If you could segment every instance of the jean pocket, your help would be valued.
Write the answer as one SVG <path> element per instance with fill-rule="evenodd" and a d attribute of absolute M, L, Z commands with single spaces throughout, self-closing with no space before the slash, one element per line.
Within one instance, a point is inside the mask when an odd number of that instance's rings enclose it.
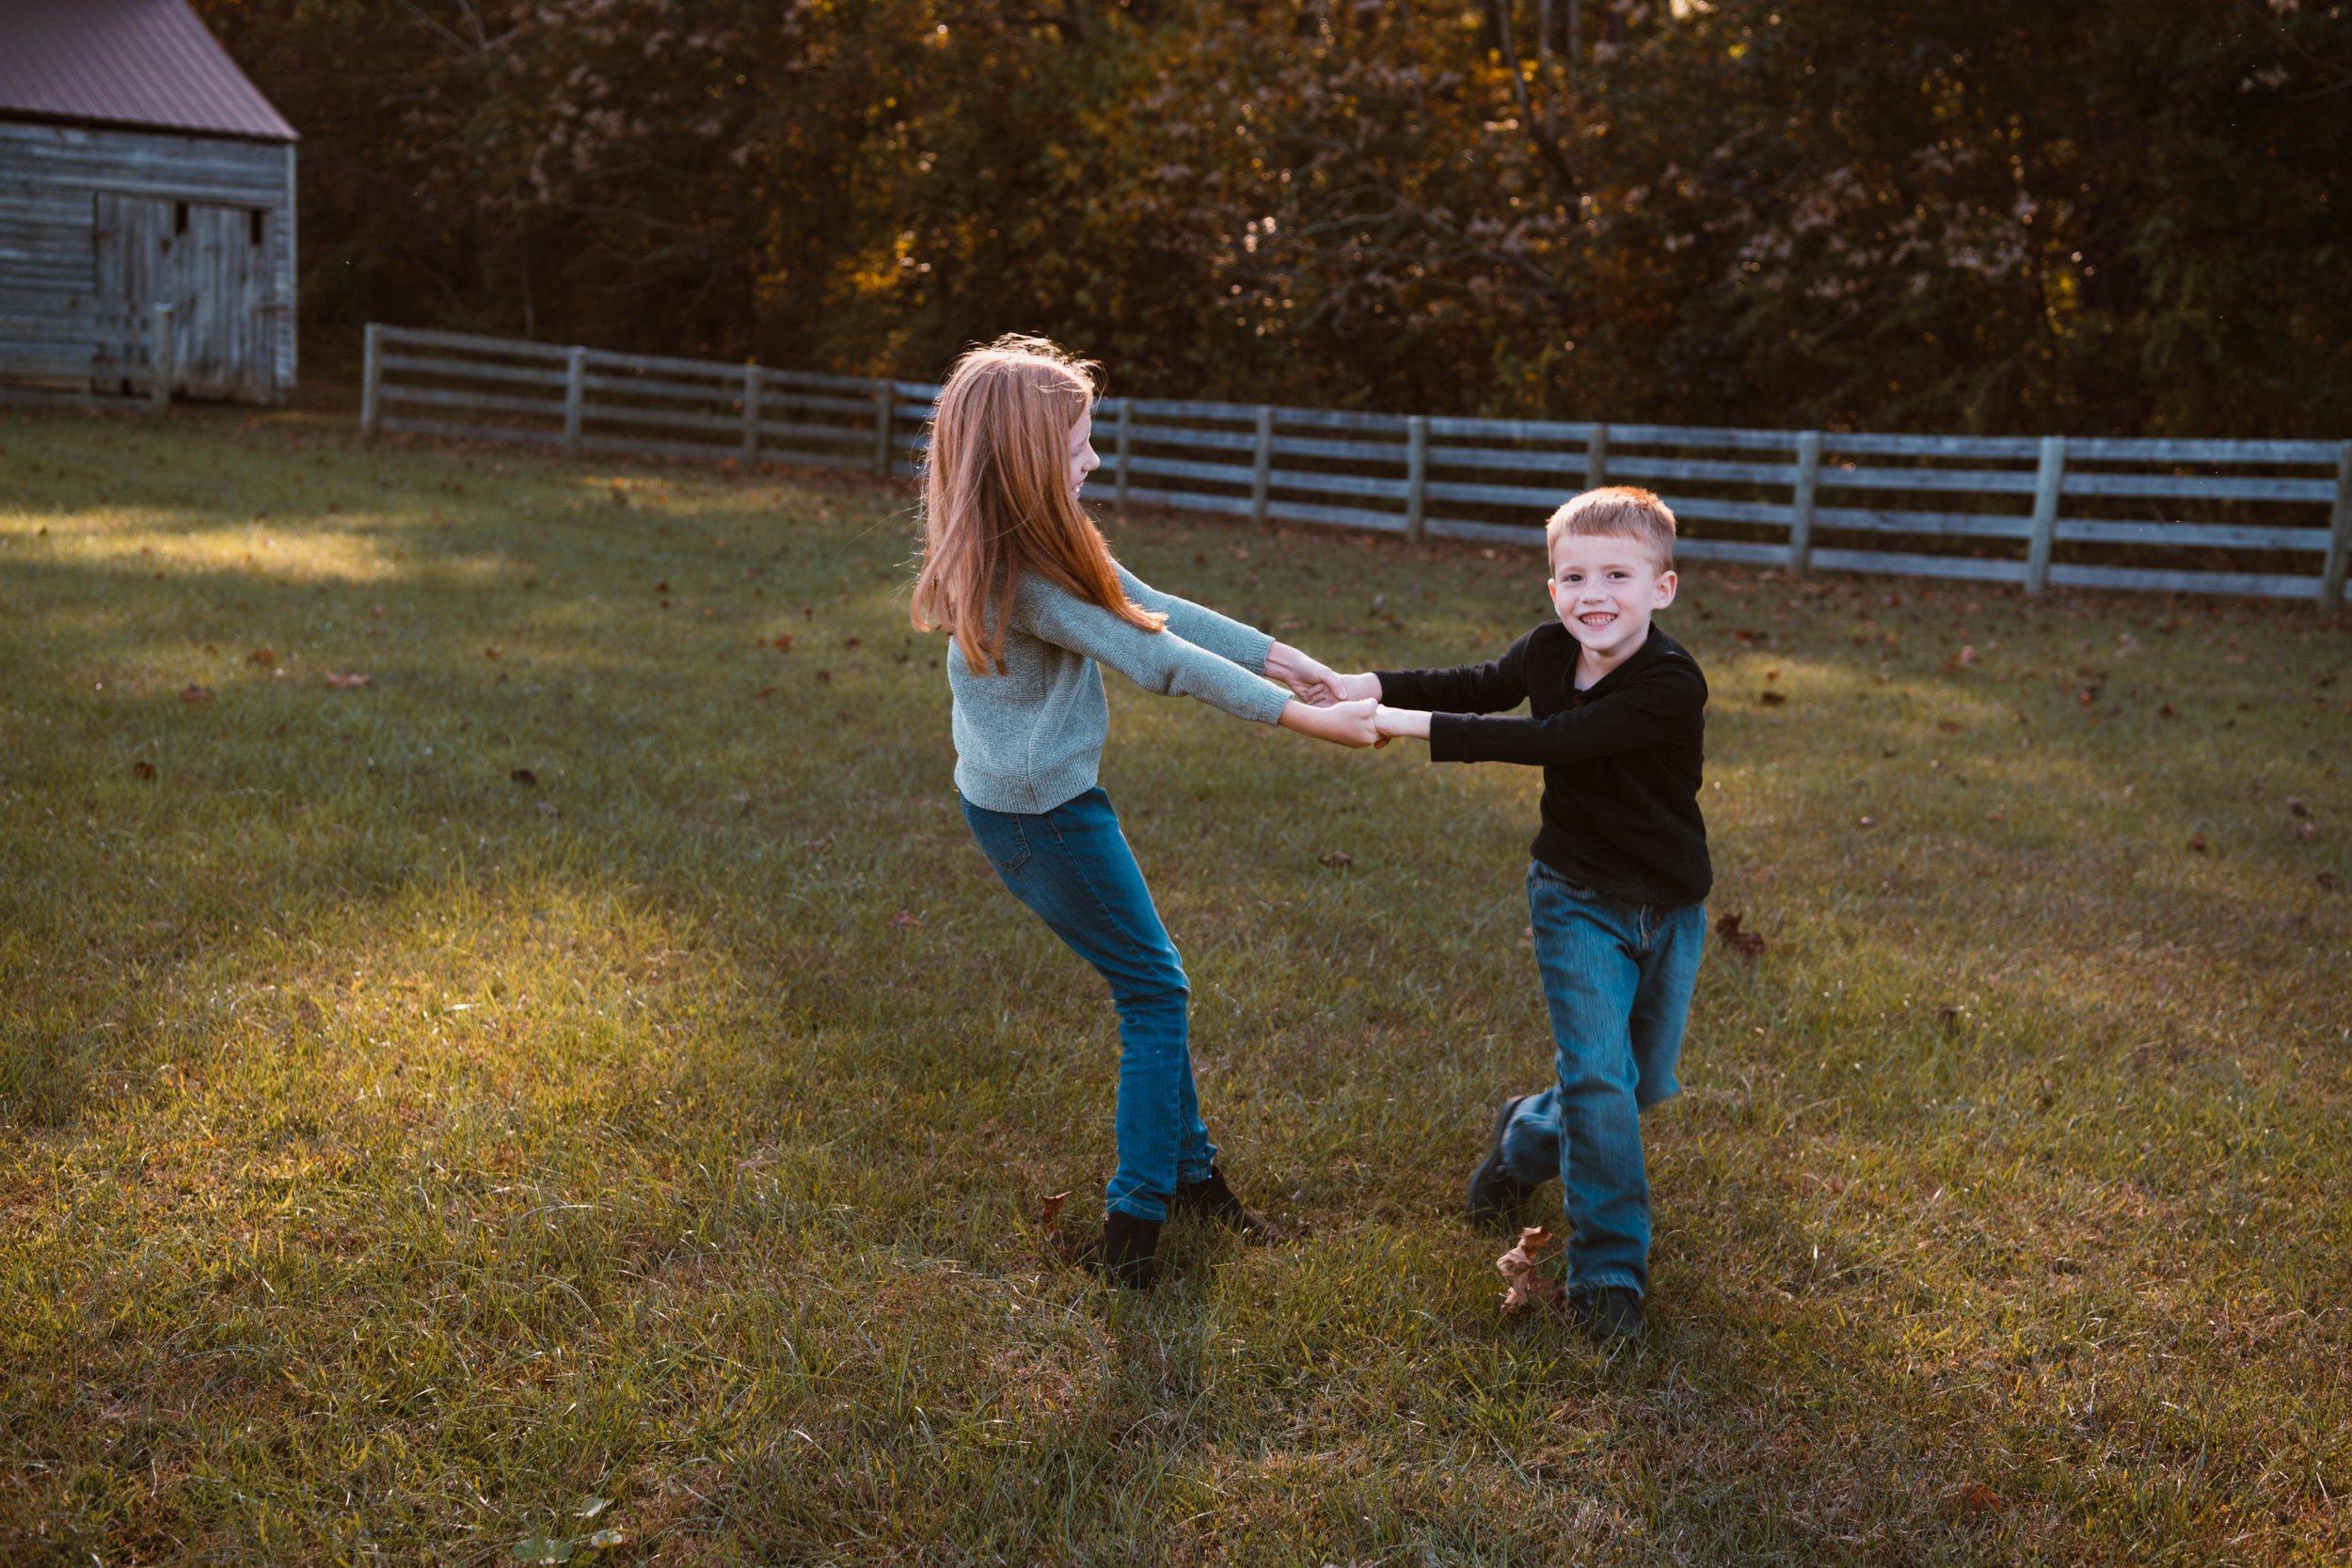
<path fill-rule="evenodd" d="M 1033 856 L 1021 821 L 1006 814 L 971 812 L 967 816 L 977 845 L 1001 877 L 1008 878 L 1021 869 Z"/>
<path fill-rule="evenodd" d="M 1578 898 L 1588 900 L 1598 899 L 1601 895 L 1586 885 L 1573 879 L 1540 861 L 1531 861 L 1529 875 L 1532 879 Z"/>

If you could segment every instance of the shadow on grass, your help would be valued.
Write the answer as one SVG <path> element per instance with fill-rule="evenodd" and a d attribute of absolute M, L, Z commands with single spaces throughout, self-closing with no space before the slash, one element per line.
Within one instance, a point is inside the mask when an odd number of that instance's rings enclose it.
<path fill-rule="evenodd" d="M 1904 672 L 1911 708 L 1883 711 L 1791 657 L 1715 649 L 1722 908 L 1746 906 L 1775 944 L 1755 971 L 1709 956 L 1685 1101 L 1658 1120 L 1659 1328 L 1639 1351 L 1600 1359 L 1562 1322 L 1499 1322 L 1493 1242 L 1451 1220 L 1495 1094 L 1549 1060 L 1516 887 L 1534 800 L 1527 778 L 1324 753 L 1119 692 L 1107 776 L 1192 969 L 1204 1098 L 1235 1172 L 1310 1235 L 1282 1254 L 1180 1232 L 1169 1290 L 1126 1302 L 1051 1265 L 1032 1216 L 1041 1192 L 1100 1187 L 1117 1045 L 1098 981 L 1011 907 L 954 815 L 936 651 L 907 640 L 889 552 L 866 546 L 892 505 L 838 491 L 821 529 L 746 514 L 810 498 L 650 474 L 535 532 L 518 509 L 569 471 L 517 458 L 457 519 L 376 524 L 339 500 L 334 557 L 387 563 L 363 583 L 259 589 L 227 524 L 160 569 L 147 521 L 105 560 L 29 559 L 21 511 L 0 566 L 1 635 L 30 679 L 5 709 L 10 878 L 0 966 L 12 1014 L 7 1199 L 21 1217 L 8 1423 L 40 1468 L 10 1471 L 0 1510 L 97 1550 L 494 1555 L 606 1497 L 635 1540 L 710 1556 L 1132 1560 L 2009 1560 L 2254 1538 L 2281 1556 L 2324 1458 L 2343 1337 L 2311 1244 L 2249 1252 L 2242 1217 L 2296 1237 L 2344 1191 L 2314 974 L 2343 915 L 2301 894 L 2308 931 L 2265 925 L 2315 852 L 2296 844 L 2156 862 L 2187 805 L 2237 832 L 2248 769 L 2223 740 L 2112 752 L 2055 737 L 2069 694 Z M 1364 565 L 1324 540 L 1209 558 L 1229 531 L 1170 524 L 1136 543 L 1149 578 L 1243 609 Z M 2226 950 L 2167 1001 L 2058 908 Z M 1408 628 L 1317 649 L 1401 660 L 1477 651 L 1443 604 Z M 447 460 L 326 443 L 327 472 L 417 482 Z M 2134 1069 L 2132 1051 L 2168 1037 L 2217 1054 L 2179 1084 Z M 1475 566 L 1438 552 L 1426 570 L 1502 619 Z M 284 476 L 230 503 L 301 528 Z M 1769 657 L 1789 706 L 1734 708 Z M 2155 781 L 2122 806 L 2102 767 L 2121 754 Z M 2035 750 L 1985 740 L 2009 705 L 2029 712 Z M 369 668 L 376 685 L 328 692 L 329 668 Z"/>

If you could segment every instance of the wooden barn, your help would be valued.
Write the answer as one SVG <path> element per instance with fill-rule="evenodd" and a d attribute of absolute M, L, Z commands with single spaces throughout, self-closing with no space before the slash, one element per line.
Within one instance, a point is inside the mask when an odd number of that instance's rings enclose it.
<path fill-rule="evenodd" d="M 169 321 L 170 395 L 256 403 L 278 402 L 294 385 L 295 371 L 295 133 L 239 69 L 184 0 L 0 0 L 0 384 L 101 396 L 151 395 L 155 324 Z"/>

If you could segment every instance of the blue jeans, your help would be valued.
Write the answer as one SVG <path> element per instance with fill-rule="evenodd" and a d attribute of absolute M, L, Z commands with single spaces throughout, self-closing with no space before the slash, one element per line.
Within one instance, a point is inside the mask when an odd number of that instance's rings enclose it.
<path fill-rule="evenodd" d="M 1216 1153 L 1200 1117 L 1188 1047 L 1188 981 L 1105 792 L 1097 786 L 1042 814 L 999 814 L 962 800 L 963 813 L 978 845 L 1009 891 L 1107 981 L 1119 1015 L 1121 1052 L 1115 1119 L 1117 1167 L 1106 1190 L 1106 1207 L 1144 1220 L 1163 1221 L 1176 1183 L 1206 1180 Z"/>
<path fill-rule="evenodd" d="M 1568 1284 L 1572 1295 L 1617 1285 L 1646 1294 L 1651 1223 L 1639 1113 L 1679 1091 L 1675 1073 L 1706 932 L 1703 904 L 1662 908 L 1619 903 L 1534 862 L 1527 879 L 1534 943 L 1555 1043 L 1556 1083 L 1518 1101 L 1501 1139 L 1505 1165 L 1513 1179 L 1532 1187 L 1558 1175 L 1569 1230 Z"/>

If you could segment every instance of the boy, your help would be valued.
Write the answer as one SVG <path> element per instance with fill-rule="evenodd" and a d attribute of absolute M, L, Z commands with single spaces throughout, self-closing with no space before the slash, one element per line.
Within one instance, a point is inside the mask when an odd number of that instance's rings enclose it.
<path fill-rule="evenodd" d="M 1568 1297 L 1591 1335 L 1605 1341 L 1641 1333 L 1651 1226 L 1638 1113 L 1677 1092 L 1675 1070 L 1700 957 L 1711 870 L 1699 803 L 1706 680 L 1690 654 L 1651 622 L 1676 597 L 1675 517 L 1655 494 L 1635 487 L 1591 490 L 1562 506 L 1547 523 L 1548 586 L 1556 614 L 1483 666 L 1345 676 L 1345 697 L 1377 696 L 1380 734 L 1427 739 L 1433 761 L 1502 761 L 1544 767 L 1541 819 L 1527 879 L 1534 948 L 1556 1046 L 1556 1083 L 1502 1102 L 1490 1149 L 1469 1181 L 1469 1212 L 1482 1223 L 1502 1218 L 1557 1173 L 1570 1232 Z M 1493 717 L 1513 708 L 1525 700 L 1529 717 Z"/>

